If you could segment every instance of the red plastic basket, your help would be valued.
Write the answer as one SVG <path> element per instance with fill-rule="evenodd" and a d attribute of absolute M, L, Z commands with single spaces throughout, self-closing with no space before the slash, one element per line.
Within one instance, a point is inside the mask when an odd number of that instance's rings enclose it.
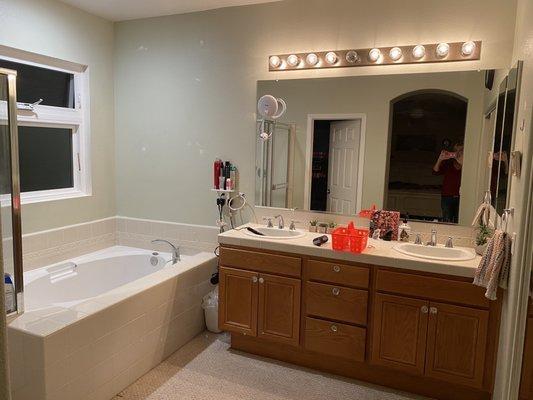
<path fill-rule="evenodd" d="M 354 228 L 351 226 L 347 227 L 340 227 L 335 229 L 332 233 L 332 249 L 339 251 L 347 251 L 355 253 L 360 253 L 366 248 L 369 232 L 368 228 Z"/>

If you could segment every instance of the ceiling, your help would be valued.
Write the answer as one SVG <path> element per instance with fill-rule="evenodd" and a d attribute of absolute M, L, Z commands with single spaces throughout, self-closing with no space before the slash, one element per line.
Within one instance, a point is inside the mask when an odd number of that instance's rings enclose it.
<path fill-rule="evenodd" d="M 59 0 L 65 3 L 112 21 L 118 21 L 185 13 L 235 6 L 264 3 L 272 2 L 281 0 Z"/>

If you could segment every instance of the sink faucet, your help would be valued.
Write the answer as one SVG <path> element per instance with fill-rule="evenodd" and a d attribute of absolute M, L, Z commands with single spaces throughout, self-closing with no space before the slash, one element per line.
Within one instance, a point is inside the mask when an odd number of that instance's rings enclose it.
<path fill-rule="evenodd" d="M 152 243 L 165 243 L 169 245 L 172 249 L 172 263 L 173 265 L 177 263 L 179 261 L 181 261 L 180 252 L 179 247 L 175 246 L 174 244 L 166 240 L 162 239 L 156 239 L 151 242 Z"/>
<path fill-rule="evenodd" d="M 278 222 L 278 228 L 280 229 L 284 229 L 285 226 L 283 217 L 282 215 L 278 215 L 273 218 L 279 219 Z"/>
<path fill-rule="evenodd" d="M 427 245 L 430 246 L 436 246 L 437 244 L 437 232 L 435 228 L 434 227 L 431 231 L 431 238 L 429 242 L 427 242 Z"/>

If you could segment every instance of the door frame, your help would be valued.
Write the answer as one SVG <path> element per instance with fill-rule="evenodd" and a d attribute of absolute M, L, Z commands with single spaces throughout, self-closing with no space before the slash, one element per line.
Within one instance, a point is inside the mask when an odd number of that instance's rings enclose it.
<path fill-rule="evenodd" d="M 307 114 L 306 144 L 305 165 L 304 207 L 304 209 L 312 211 L 310 208 L 311 198 L 312 159 L 313 149 L 314 122 L 318 120 L 331 120 L 342 121 L 359 120 L 361 124 L 361 132 L 359 144 L 358 176 L 356 206 L 356 214 L 362 206 L 362 196 L 363 178 L 365 155 L 366 131 L 366 114 L 362 113 L 352 113 L 350 114 Z"/>

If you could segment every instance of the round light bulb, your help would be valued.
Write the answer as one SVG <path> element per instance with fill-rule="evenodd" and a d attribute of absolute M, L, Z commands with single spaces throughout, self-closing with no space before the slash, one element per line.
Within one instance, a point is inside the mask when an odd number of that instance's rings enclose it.
<path fill-rule="evenodd" d="M 461 50 L 461 51 L 464 56 L 468 56 L 472 55 L 476 47 L 476 46 L 475 42 L 471 41 L 466 41 L 468 42 L 463 43 Z"/>
<path fill-rule="evenodd" d="M 412 53 L 413 58 L 417 59 L 421 59 L 425 54 L 425 47 L 422 45 L 418 45 L 413 48 Z"/>
<path fill-rule="evenodd" d="M 448 43 L 439 43 L 436 48 L 436 53 L 438 57 L 445 57 L 448 55 L 449 51 L 449 47 L 450 47 Z"/>
<path fill-rule="evenodd" d="M 346 61 L 348 61 L 350 63 L 354 63 L 358 61 L 359 57 L 358 53 L 356 51 L 352 50 L 351 50 L 346 53 Z"/>
<path fill-rule="evenodd" d="M 381 51 L 379 49 L 375 48 L 371 49 L 369 52 L 368 58 L 369 56 L 370 61 L 374 62 L 378 61 L 381 55 Z"/>
<path fill-rule="evenodd" d="M 393 47 L 389 52 L 389 54 L 390 58 L 394 61 L 398 61 L 402 56 L 402 50 L 398 47 Z"/>
<path fill-rule="evenodd" d="M 307 64 L 312 65 L 310 66 L 315 66 L 318 62 L 318 57 L 315 53 L 311 53 L 307 55 L 306 60 Z"/>
<path fill-rule="evenodd" d="M 288 56 L 287 61 L 288 65 L 292 67 L 296 67 L 299 64 L 300 60 L 298 56 L 293 54 Z"/>
<path fill-rule="evenodd" d="M 338 58 L 335 52 L 328 52 L 325 57 L 327 62 L 332 65 L 336 63 L 338 59 Z"/>
<path fill-rule="evenodd" d="M 280 67 L 281 63 L 281 60 L 279 56 L 271 56 L 269 60 L 271 67 L 276 68 Z"/>

